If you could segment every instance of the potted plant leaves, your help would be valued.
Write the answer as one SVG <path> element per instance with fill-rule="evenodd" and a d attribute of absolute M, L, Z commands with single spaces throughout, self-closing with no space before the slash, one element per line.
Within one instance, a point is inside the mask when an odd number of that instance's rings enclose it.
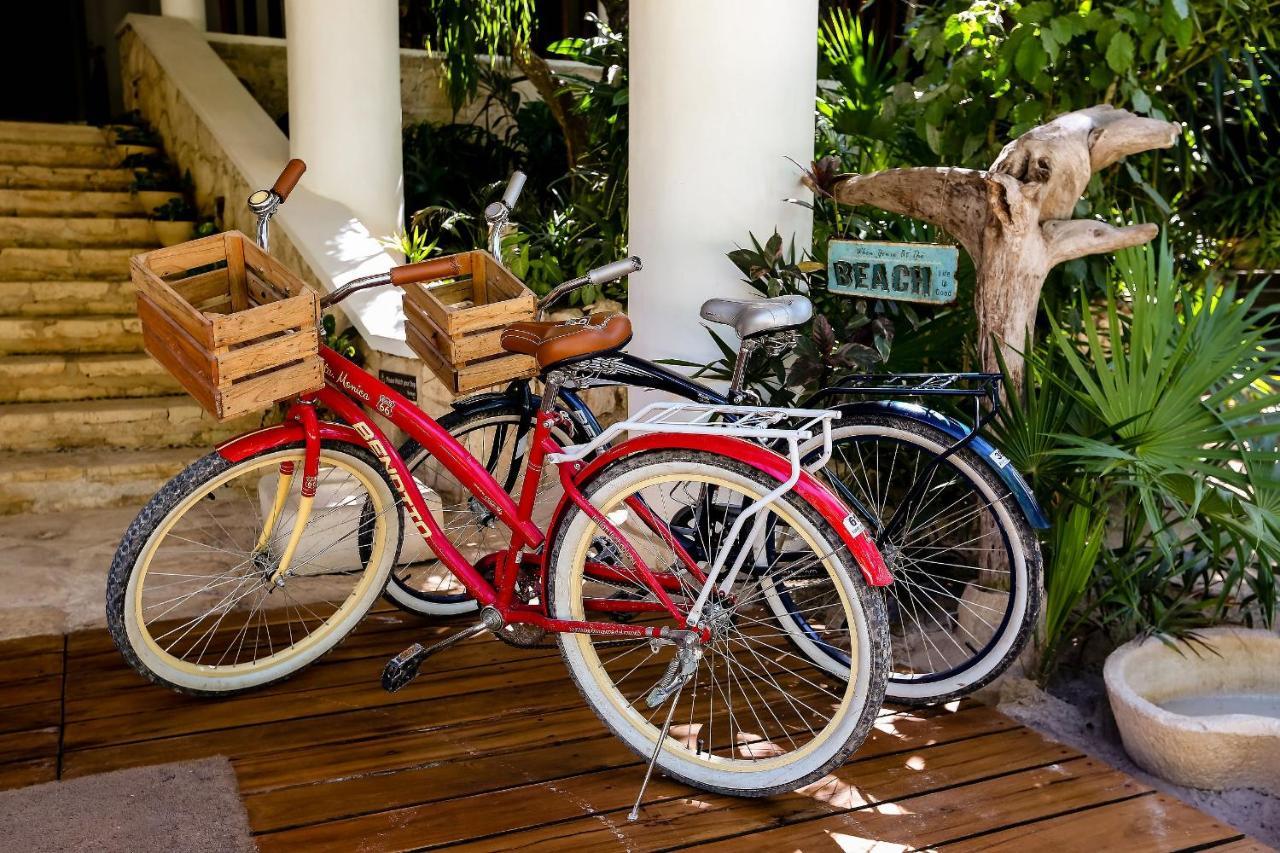
<path fill-rule="evenodd" d="M 158 154 L 161 142 L 154 132 L 145 127 L 126 125 L 118 125 L 108 129 L 122 157 L 126 159 L 130 157 L 140 155 L 144 156 Z"/>
<path fill-rule="evenodd" d="M 191 206 L 181 197 L 176 197 L 155 208 L 151 216 L 157 237 L 163 246 L 171 246 L 193 239 L 196 226 L 196 215 Z"/>
<path fill-rule="evenodd" d="M 182 193 L 176 188 L 177 180 L 167 168 L 148 168 L 135 169 L 132 189 L 140 210 L 149 212 L 173 200 L 182 198 Z"/>

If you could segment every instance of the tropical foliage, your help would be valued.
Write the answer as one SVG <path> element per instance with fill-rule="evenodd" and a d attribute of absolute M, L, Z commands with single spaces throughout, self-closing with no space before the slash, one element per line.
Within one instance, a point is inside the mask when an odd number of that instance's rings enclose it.
<path fill-rule="evenodd" d="M 995 431 L 1002 449 L 1030 478 L 1040 499 L 1050 507 L 1054 526 L 1047 545 L 1047 616 L 1044 667 L 1048 673 L 1066 636 L 1088 625 L 1119 641 L 1144 632 L 1178 634 L 1218 620 L 1274 625 L 1276 613 L 1275 567 L 1280 560 L 1280 519 L 1276 473 L 1276 385 L 1280 364 L 1271 336 L 1273 311 L 1255 309 L 1258 290 L 1240 296 L 1232 286 L 1190 286 L 1178 278 L 1172 252 L 1166 244 L 1120 252 L 1111 268 L 1104 305 L 1099 310 L 1083 295 L 1070 323 L 1055 320 L 1046 341 L 1027 359 L 1033 376 L 1022 396 L 1010 399 Z"/>

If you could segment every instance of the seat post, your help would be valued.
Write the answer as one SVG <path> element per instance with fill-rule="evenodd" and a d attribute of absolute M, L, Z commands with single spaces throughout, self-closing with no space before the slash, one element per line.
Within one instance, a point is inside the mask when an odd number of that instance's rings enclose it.
<path fill-rule="evenodd" d="M 741 339 L 727 396 L 732 403 L 737 404 L 743 402 L 744 398 L 755 396 L 751 392 L 743 390 L 746 368 L 751 356 L 759 346 L 759 340 L 754 337 L 747 337 Z"/>

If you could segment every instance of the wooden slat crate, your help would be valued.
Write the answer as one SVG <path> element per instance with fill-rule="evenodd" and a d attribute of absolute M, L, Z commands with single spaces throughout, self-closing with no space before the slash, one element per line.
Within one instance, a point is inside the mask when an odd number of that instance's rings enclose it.
<path fill-rule="evenodd" d="M 319 297 L 306 284 L 240 232 L 230 231 L 132 257 L 131 268 L 146 348 L 210 414 L 222 421 L 267 408 L 274 403 L 323 386 L 323 365 L 318 354 Z"/>
<path fill-rule="evenodd" d="M 529 356 L 509 354 L 502 350 L 500 340 L 502 329 L 512 322 L 533 319 L 536 306 L 534 294 L 486 252 L 477 250 L 455 255 L 460 272 L 457 277 L 404 287 L 404 305 L 407 343 L 454 394 L 462 394 L 517 379 L 536 376 L 536 362 Z"/>

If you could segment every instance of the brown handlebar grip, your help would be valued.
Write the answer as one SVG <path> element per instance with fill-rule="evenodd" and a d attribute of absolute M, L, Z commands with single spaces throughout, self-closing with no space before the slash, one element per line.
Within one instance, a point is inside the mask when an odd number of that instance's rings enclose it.
<path fill-rule="evenodd" d="M 447 256 L 421 262 L 394 267 L 390 272 L 390 280 L 393 285 L 404 287 L 404 285 L 459 276 L 462 271 L 457 256 Z"/>
<path fill-rule="evenodd" d="M 304 161 L 300 159 L 291 159 L 284 168 L 272 188 L 272 192 L 276 194 L 282 201 L 286 200 L 301 178 L 307 167 Z"/>

